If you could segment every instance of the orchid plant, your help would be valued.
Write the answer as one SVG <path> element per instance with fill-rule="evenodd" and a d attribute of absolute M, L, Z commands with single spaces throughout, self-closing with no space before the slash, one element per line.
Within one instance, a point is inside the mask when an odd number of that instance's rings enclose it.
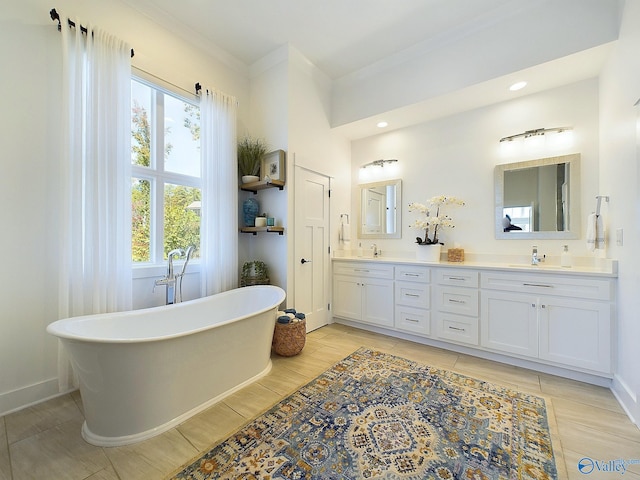
<path fill-rule="evenodd" d="M 421 229 L 425 231 L 424 238 L 420 237 L 416 237 L 416 243 L 423 245 L 440 244 L 438 237 L 439 229 L 446 228 L 453 228 L 454 225 L 451 217 L 441 212 L 443 207 L 448 205 L 455 206 L 464 206 L 464 201 L 453 196 L 440 195 L 431 198 L 424 204 L 414 202 L 409 204 L 409 211 L 414 211 L 423 214 L 424 218 L 417 219 L 409 226 Z"/>

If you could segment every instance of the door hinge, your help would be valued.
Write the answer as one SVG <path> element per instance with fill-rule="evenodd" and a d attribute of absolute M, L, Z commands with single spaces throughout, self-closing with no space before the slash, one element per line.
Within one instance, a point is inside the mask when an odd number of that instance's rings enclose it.
<path fill-rule="evenodd" d="M 330 310 L 330 303 L 328 303 L 327 308 L 327 310 L 331 311 Z"/>
<path fill-rule="evenodd" d="M 328 196 L 330 199 L 331 195 L 331 189 L 329 189 L 328 192 Z"/>
<path fill-rule="evenodd" d="M 330 254 L 331 253 L 330 248 L 332 247 L 328 246 L 328 254 Z"/>

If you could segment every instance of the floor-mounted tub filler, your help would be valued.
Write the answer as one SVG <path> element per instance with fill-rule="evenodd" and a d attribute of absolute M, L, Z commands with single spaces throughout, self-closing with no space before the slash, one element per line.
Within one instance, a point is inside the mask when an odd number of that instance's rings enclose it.
<path fill-rule="evenodd" d="M 166 431 L 268 373 L 271 368 L 270 353 L 277 309 L 285 298 L 285 292 L 279 287 L 266 285 L 247 287 L 177 304 L 134 311 L 76 317 L 57 321 L 46 327 L 49 333 L 60 338 L 69 355 L 79 379 L 85 417 L 81 435 L 87 442 L 100 446 L 116 446 L 130 444 L 147 439 Z"/>

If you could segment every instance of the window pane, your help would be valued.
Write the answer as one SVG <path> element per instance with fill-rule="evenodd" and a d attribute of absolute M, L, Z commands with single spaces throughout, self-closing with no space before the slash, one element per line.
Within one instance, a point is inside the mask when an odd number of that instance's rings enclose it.
<path fill-rule="evenodd" d="M 200 152 L 199 145 L 200 123 L 200 108 L 165 94 L 164 98 L 165 128 L 165 170 L 196 177 L 200 177 Z"/>
<path fill-rule="evenodd" d="M 132 178 L 131 188 L 132 200 L 132 260 L 135 262 L 147 262 L 151 261 L 150 243 L 151 211 L 151 182 L 147 180 Z"/>
<path fill-rule="evenodd" d="M 200 244 L 200 210 L 201 192 L 199 188 L 170 184 L 166 184 L 164 194 L 164 258 L 166 259 L 169 251 L 178 248 L 185 250 L 190 245 L 196 246 L 193 258 L 197 257 Z"/>
<path fill-rule="evenodd" d="M 132 164 L 147 167 L 151 167 L 151 130 L 152 126 L 151 121 L 152 89 L 148 86 L 133 80 L 131 81 L 131 98 L 132 118 L 131 125 L 132 139 L 131 144 L 132 148 L 131 157 Z"/>

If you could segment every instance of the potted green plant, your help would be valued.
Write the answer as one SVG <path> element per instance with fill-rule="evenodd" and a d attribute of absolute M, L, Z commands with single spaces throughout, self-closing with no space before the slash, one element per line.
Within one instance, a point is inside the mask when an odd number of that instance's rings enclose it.
<path fill-rule="evenodd" d="M 259 180 L 260 169 L 262 160 L 269 147 L 263 139 L 255 139 L 249 136 L 246 136 L 238 142 L 237 149 L 238 169 L 243 183 L 247 183 L 254 182 Z"/>
<path fill-rule="evenodd" d="M 265 262 L 259 261 L 254 261 L 244 262 L 241 275 L 241 286 L 260 285 L 269 284 L 268 268 Z"/>

